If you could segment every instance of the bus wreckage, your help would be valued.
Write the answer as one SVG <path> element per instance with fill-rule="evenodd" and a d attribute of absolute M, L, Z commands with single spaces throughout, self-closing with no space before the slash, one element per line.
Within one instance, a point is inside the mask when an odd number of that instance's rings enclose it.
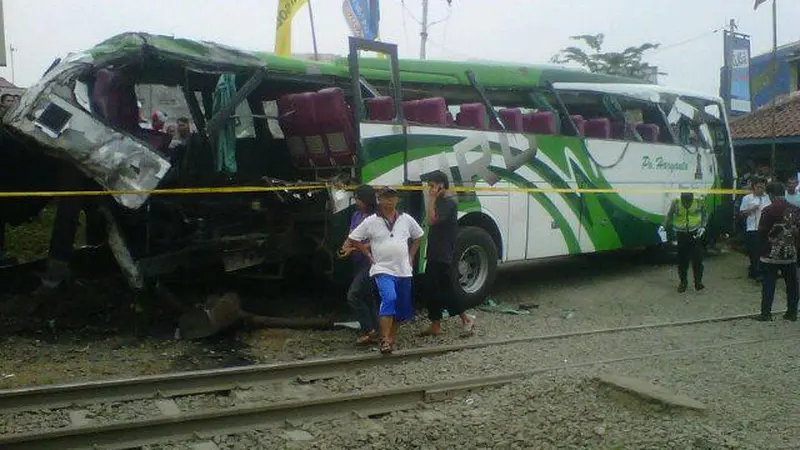
<path fill-rule="evenodd" d="M 350 266 L 333 255 L 345 237 L 352 206 L 351 194 L 341 187 L 359 184 L 421 186 L 421 175 L 442 169 L 458 188 L 459 224 L 452 284 L 457 295 L 471 306 L 485 299 L 499 263 L 661 245 L 659 226 L 678 188 L 703 190 L 732 187 L 735 176 L 727 118 L 720 99 L 622 78 L 553 67 L 464 62 L 398 61 L 396 46 L 350 38 L 350 57 L 328 62 L 309 61 L 245 52 L 216 44 L 138 33 L 118 35 L 88 51 L 58 61 L 4 118 L 5 126 L 25 155 L 60 162 L 40 165 L 41 179 L 60 179 L 57 190 L 103 189 L 109 194 L 101 197 L 60 197 L 53 247 L 71 247 L 80 210 L 101 211 L 110 248 L 132 287 L 141 288 L 180 269 L 218 268 L 227 271 L 256 271 L 279 276 L 290 261 L 333 275 Z M 140 126 L 141 89 L 154 86 L 171 88 L 198 130 L 177 146 L 167 134 Z M 732 197 L 713 193 L 705 196 L 712 218 L 708 234 L 712 239 L 730 230 Z M 424 220 L 423 196 L 418 189 L 403 192 L 402 210 Z M 212 193 L 152 195 L 152 189 L 203 188 Z M 389 59 L 358 58 L 361 50 L 385 53 Z M 51 267 L 64 265 L 51 247 Z M 253 188 L 247 192 L 223 193 L 237 187 Z"/>

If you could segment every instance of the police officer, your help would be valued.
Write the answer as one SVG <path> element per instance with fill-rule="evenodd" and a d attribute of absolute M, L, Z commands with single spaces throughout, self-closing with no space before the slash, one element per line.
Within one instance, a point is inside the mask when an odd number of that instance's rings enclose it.
<path fill-rule="evenodd" d="M 679 199 L 674 199 L 664 220 L 664 228 L 668 229 L 670 225 L 674 228 L 678 249 L 678 273 L 680 280 L 677 292 L 682 293 L 686 291 L 688 283 L 688 268 L 691 261 L 694 276 L 695 288 L 698 292 L 705 288 L 702 283 L 703 269 L 703 244 L 702 239 L 705 233 L 707 222 L 707 215 L 704 200 L 690 192 L 682 192 Z"/>

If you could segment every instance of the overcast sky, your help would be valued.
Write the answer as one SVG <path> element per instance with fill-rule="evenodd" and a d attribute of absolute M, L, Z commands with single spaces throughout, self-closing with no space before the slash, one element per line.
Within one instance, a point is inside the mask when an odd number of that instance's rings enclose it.
<path fill-rule="evenodd" d="M 531 63 L 545 63 L 561 48 L 569 44 L 570 35 L 605 33 L 609 51 L 646 42 L 662 43 L 663 48 L 656 51 L 647 59 L 669 75 L 661 79 L 661 84 L 718 94 L 719 68 L 722 63 L 722 35 L 712 31 L 723 27 L 732 17 L 738 20 L 741 33 L 751 34 L 753 54 L 771 50 L 772 45 L 771 10 L 768 4 L 753 12 L 753 0 L 453 0 L 449 11 L 445 0 L 430 0 L 430 21 L 440 21 L 431 27 L 428 59 L 467 59 L 472 58 Z M 214 41 L 252 50 L 273 50 L 276 0 L 4 0 L 7 44 L 15 46 L 15 83 L 25 86 L 35 82 L 56 57 L 87 48 L 117 33 L 128 31 L 141 31 Z M 419 23 L 422 0 L 381 0 L 381 38 L 400 45 L 401 57 L 416 58 L 419 54 Z M 320 53 L 346 53 L 348 29 L 342 14 L 341 0 L 312 0 Z M 796 25 L 800 20 L 800 0 L 777 0 L 779 4 L 779 45 L 800 39 Z M 295 17 L 293 32 L 293 52 L 311 52 L 312 45 L 308 15 L 305 9 Z M 11 80 L 11 70 L 0 67 L 0 74 Z"/>

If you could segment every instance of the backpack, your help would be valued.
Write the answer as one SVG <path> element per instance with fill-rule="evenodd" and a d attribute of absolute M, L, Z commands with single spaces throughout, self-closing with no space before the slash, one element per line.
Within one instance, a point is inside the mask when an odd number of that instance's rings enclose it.
<path fill-rule="evenodd" d="M 793 262 L 797 260 L 797 237 L 800 230 L 800 210 L 794 207 L 790 207 L 785 210 L 782 218 L 779 222 L 775 223 L 769 233 L 768 239 L 770 244 L 769 259 L 779 261 L 791 261 Z"/>

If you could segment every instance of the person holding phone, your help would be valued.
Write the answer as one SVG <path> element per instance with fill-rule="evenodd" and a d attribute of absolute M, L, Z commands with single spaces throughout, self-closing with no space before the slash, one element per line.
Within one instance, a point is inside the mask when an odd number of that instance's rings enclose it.
<path fill-rule="evenodd" d="M 449 181 L 446 174 L 439 170 L 421 176 L 422 181 L 427 182 L 427 191 L 425 196 L 426 214 L 430 226 L 427 245 L 425 274 L 429 288 L 427 296 L 428 306 L 428 317 L 431 323 L 430 327 L 421 334 L 425 336 L 437 336 L 442 334 L 441 322 L 445 308 L 451 316 L 459 316 L 462 323 L 462 337 L 473 335 L 474 322 L 466 313 L 463 305 L 458 301 L 453 292 L 453 263 L 456 237 L 458 232 L 457 214 L 458 206 L 452 196 L 448 195 Z"/>

